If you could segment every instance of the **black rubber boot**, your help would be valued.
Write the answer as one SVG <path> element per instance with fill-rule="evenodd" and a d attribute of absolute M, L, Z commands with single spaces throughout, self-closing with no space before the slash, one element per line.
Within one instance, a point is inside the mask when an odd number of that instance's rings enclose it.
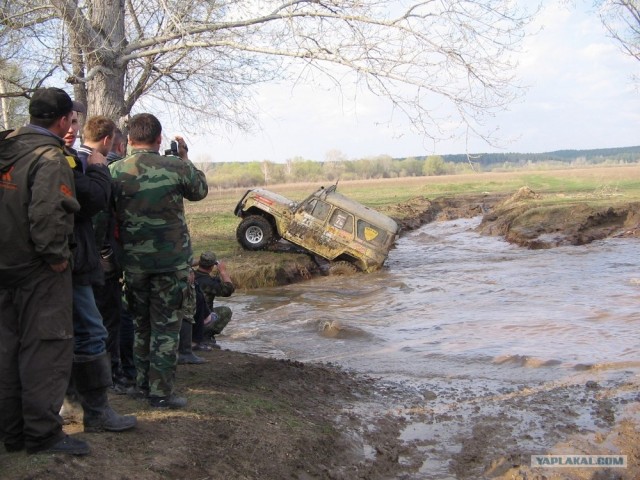
<path fill-rule="evenodd" d="M 48 448 L 32 450 L 27 450 L 27 454 L 51 454 L 60 453 L 72 455 L 86 455 L 90 453 L 90 448 L 88 443 L 82 440 L 66 435 L 62 439 Z"/>
<path fill-rule="evenodd" d="M 111 367 L 108 352 L 94 356 L 75 356 L 72 373 L 84 412 L 83 421 L 85 432 L 93 432 L 110 431 L 117 432 L 127 430 L 134 427 L 137 423 L 136 416 L 121 416 L 112 409 L 108 402 L 107 390 L 112 383 Z"/>
<path fill-rule="evenodd" d="M 186 320 L 182 320 L 179 338 L 178 357 L 178 364 L 201 364 L 206 362 L 205 359 L 194 354 L 192 350 L 192 331 L 193 325 Z"/>

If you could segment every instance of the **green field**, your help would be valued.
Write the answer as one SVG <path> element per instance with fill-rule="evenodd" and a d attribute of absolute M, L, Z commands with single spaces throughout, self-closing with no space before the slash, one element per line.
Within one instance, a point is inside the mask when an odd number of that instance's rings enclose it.
<path fill-rule="evenodd" d="M 416 197 L 425 197 L 430 200 L 443 196 L 454 196 L 483 193 L 514 193 L 520 188 L 526 186 L 543 196 L 541 202 L 559 204 L 578 201 L 594 204 L 614 204 L 640 200 L 640 165 L 610 167 L 596 167 L 577 169 L 496 173 L 492 172 L 457 175 L 339 182 L 338 191 L 370 207 L 384 212 L 397 205 Z M 232 214 L 235 206 L 244 193 L 246 189 L 211 189 L 206 199 L 196 203 L 187 202 L 186 211 L 196 256 L 205 250 L 214 250 L 218 256 L 226 261 L 232 276 L 240 281 L 253 268 L 259 265 L 266 269 L 282 268 L 289 263 L 301 262 L 300 255 L 265 252 L 247 252 L 240 247 L 235 238 L 235 230 L 240 220 Z M 300 201 L 322 184 L 320 183 L 270 185 L 265 187 L 293 200 Z M 259 275 L 270 276 L 271 272 L 265 271 Z"/>

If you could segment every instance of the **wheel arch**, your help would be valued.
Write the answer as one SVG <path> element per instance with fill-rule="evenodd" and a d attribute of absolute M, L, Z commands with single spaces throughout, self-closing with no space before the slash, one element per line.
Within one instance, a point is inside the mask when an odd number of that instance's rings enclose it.
<path fill-rule="evenodd" d="M 346 253 L 343 253 L 330 260 L 333 262 L 345 262 L 350 263 L 357 267 L 358 271 L 365 271 L 366 267 L 362 261 L 362 260 L 355 257 Z"/>

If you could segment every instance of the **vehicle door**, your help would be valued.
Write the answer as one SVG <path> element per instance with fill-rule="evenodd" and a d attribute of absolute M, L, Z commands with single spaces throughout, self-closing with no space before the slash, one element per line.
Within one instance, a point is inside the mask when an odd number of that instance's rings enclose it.
<path fill-rule="evenodd" d="M 295 214 L 289 229 L 292 237 L 291 241 L 327 259 L 333 259 L 344 250 L 344 244 L 349 242 L 353 238 L 354 226 L 354 219 L 352 215 L 326 202 L 322 198 L 312 197 L 301 204 Z"/>
<path fill-rule="evenodd" d="M 353 250 L 354 246 L 358 247 L 354 242 L 354 221 L 355 223 L 354 215 L 338 207 L 334 207 L 330 214 L 325 226 L 320 242 L 324 250 L 324 256 L 329 259 L 333 259 L 345 251 Z"/>
<path fill-rule="evenodd" d="M 288 228 L 283 237 L 287 240 L 293 243 L 315 252 L 320 238 L 324 230 L 324 226 L 331 210 L 331 205 L 315 196 L 312 196 L 302 202 L 298 207 L 294 213 Z"/>

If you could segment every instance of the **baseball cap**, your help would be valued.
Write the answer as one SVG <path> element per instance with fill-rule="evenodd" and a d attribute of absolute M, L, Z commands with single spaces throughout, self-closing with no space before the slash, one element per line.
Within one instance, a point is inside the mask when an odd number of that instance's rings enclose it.
<path fill-rule="evenodd" d="M 217 260 L 216 255 L 212 252 L 208 251 L 201 254 L 198 264 L 202 267 L 207 268 L 212 267 L 217 264 Z"/>
<path fill-rule="evenodd" d="M 29 105 L 29 114 L 33 117 L 41 119 L 54 119 L 68 114 L 72 111 L 76 111 L 82 113 L 86 113 L 86 108 L 82 103 L 73 101 L 65 91 L 59 88 L 50 87 L 37 89 L 32 96 Z"/>

